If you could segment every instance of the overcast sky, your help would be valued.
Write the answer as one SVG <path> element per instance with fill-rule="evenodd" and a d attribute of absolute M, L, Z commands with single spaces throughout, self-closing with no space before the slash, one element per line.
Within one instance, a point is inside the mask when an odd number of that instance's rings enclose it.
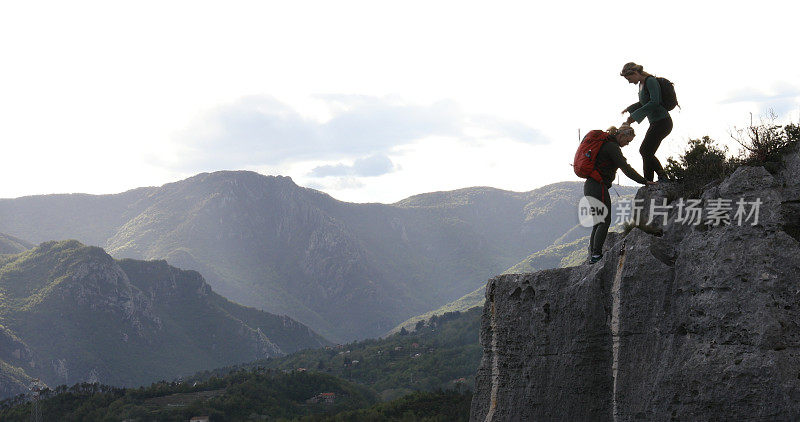
<path fill-rule="evenodd" d="M 617 75 L 625 61 L 641 63 L 647 71 L 674 80 L 682 110 L 673 112 L 675 128 L 657 153 L 661 159 L 680 153 L 689 138 L 710 135 L 731 145 L 728 132 L 773 108 L 783 122 L 800 121 L 800 60 L 795 19 L 800 15 L 798 2 L 606 2 L 328 1 L 254 2 L 152 1 L 123 2 L 107 1 L 2 2 L 0 15 L 0 197 L 69 192 L 114 193 L 141 186 L 160 185 L 206 171 L 246 169 L 269 175 L 290 175 L 297 184 L 325 191 L 338 199 L 359 202 L 393 202 L 417 193 L 479 185 L 521 191 L 564 180 L 578 180 L 570 167 L 579 132 L 621 123 L 620 110 L 636 100 L 636 88 Z M 648 124 L 635 125 L 638 137 L 624 152 L 635 168 L 642 168 L 637 148 Z"/>

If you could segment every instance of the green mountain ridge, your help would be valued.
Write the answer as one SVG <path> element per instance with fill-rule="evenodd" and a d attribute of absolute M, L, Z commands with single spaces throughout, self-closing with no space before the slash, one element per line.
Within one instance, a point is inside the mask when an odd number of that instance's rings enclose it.
<path fill-rule="evenodd" d="M 385 401 L 394 399 L 415 391 L 432 391 L 459 388 L 470 388 L 473 384 L 472 378 L 480 360 L 480 346 L 478 342 L 481 309 L 472 309 L 465 312 L 455 312 L 434 316 L 418 324 L 414 331 L 398 333 L 383 338 L 362 340 L 323 348 L 302 350 L 283 356 L 268 358 L 242 364 L 202 371 L 182 380 L 189 383 L 204 382 L 213 378 L 219 378 L 238 371 L 249 371 L 260 368 L 290 371 L 322 372 L 369 387 Z"/>
<path fill-rule="evenodd" d="M 306 416 L 317 415 L 323 416 L 368 407 L 378 400 L 367 388 L 325 374 L 296 372 L 288 373 L 257 369 L 249 372 L 240 371 L 199 383 L 161 382 L 137 389 L 112 387 L 98 384 L 77 384 L 70 387 L 60 386 L 54 390 L 45 390 L 38 404 L 43 420 L 90 421 L 186 421 L 195 416 L 207 415 L 214 421 L 232 421 L 255 420 L 286 421 Z M 0 403 L 0 421 L 27 421 L 31 419 L 32 404 L 18 396 Z M 324 392 L 333 393 L 334 403 L 309 403 L 308 400 Z M 469 406 L 462 398 L 457 409 L 468 415 Z M 438 401 L 447 403 L 449 397 L 442 397 Z"/>
<path fill-rule="evenodd" d="M 560 243 L 560 239 L 550 246 L 525 258 L 525 259 L 508 269 L 503 273 L 527 273 L 550 268 L 560 268 L 579 265 L 587 259 L 587 246 L 590 237 L 586 236 L 568 243 Z M 432 317 L 454 312 L 465 312 L 483 306 L 485 301 L 485 286 L 482 286 L 454 301 L 426 313 L 410 318 L 389 331 L 387 335 L 395 334 L 402 329 L 411 330 L 421 321 L 426 321 Z M 569 231 L 565 236 L 573 232 Z"/>
<path fill-rule="evenodd" d="M 480 325 L 480 308 L 466 312 L 436 316 L 420 324 L 414 332 L 399 334 L 383 339 L 372 339 L 322 348 L 301 350 L 286 356 L 269 358 L 200 372 L 171 382 L 163 381 L 144 388 L 125 389 L 85 384 L 58 387 L 44 395 L 41 405 L 43 416 L 73 420 L 104 420 L 109 417 L 139 420 L 184 420 L 197 415 L 211 415 L 216 420 L 244 420 L 267 416 L 267 420 L 305 416 L 309 420 L 412 420 L 407 414 L 435 416 L 439 420 L 466 420 L 474 371 L 478 367 L 481 351 L 477 336 Z M 31 408 L 20 396 L 0 402 L 0 420 L 23 420 L 29 416 Z M 305 400 L 323 392 L 336 393 L 335 405 L 307 404 Z M 377 402 L 380 396 L 383 402 L 367 407 Z"/>
<path fill-rule="evenodd" d="M 68 384 L 77 380 L 96 381 L 117 385 L 139 385 L 167 377 L 175 377 L 206 368 L 278 355 L 304 348 L 324 346 L 329 343 L 305 326 L 285 316 L 277 316 L 235 304 L 215 293 L 197 272 L 177 269 L 162 261 L 115 260 L 102 249 L 71 241 L 46 242 L 30 250 L 14 255 L 0 255 L 0 381 L 0 395 L 12 395 L 24 389 L 31 378 L 39 378 L 49 385 Z"/>
<path fill-rule="evenodd" d="M 582 194 L 581 182 L 562 182 L 527 192 L 512 192 L 483 187 L 416 195 L 394 204 L 356 204 L 339 201 L 321 192 L 297 186 L 289 177 L 265 176 L 251 172 L 202 173 L 188 179 L 154 188 L 142 188 L 115 195 L 54 195 L 0 200 L 0 231 L 37 242 L 58 238 L 71 238 L 102 246 L 117 258 L 163 259 L 175 266 L 200 272 L 216 292 L 240 304 L 290 316 L 330 339 L 339 342 L 382 335 L 402 321 L 446 304 L 484 285 L 484 281 L 564 236 L 576 227 L 575 205 Z"/>
<path fill-rule="evenodd" d="M 14 254 L 22 252 L 33 247 L 34 245 L 24 240 L 20 239 L 1 233 L 0 234 L 0 255 L 7 254 Z"/>
<path fill-rule="evenodd" d="M 529 273 L 552 268 L 561 268 L 579 265 L 587 258 L 587 248 L 590 236 L 585 235 L 587 230 L 578 224 L 568 230 L 550 245 L 543 249 L 533 253 L 523 259 L 503 272 L 503 274 L 514 273 Z M 410 318 L 399 324 L 385 334 L 390 335 L 398 332 L 403 328 L 410 330 L 420 321 L 425 321 L 436 315 L 442 315 L 449 312 L 462 312 L 484 305 L 485 297 L 485 287 L 483 285 L 455 300 L 435 309 Z M 612 207 L 620 206 L 621 200 L 629 200 L 633 198 L 633 190 L 627 187 L 618 187 L 624 193 L 612 199 Z M 622 230 L 622 225 L 617 225 L 610 230 L 613 232 Z"/>

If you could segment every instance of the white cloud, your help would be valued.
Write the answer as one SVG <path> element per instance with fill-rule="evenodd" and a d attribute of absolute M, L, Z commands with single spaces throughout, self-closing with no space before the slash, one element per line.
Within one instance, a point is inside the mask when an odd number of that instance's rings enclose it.
<path fill-rule="evenodd" d="M 726 98 L 719 102 L 722 104 L 727 104 L 750 103 L 755 105 L 755 114 L 765 115 L 773 112 L 782 120 L 791 119 L 793 113 L 798 111 L 800 107 L 800 88 L 793 84 L 783 81 L 774 82 L 770 89 L 761 89 L 750 86 L 741 88 L 734 91 Z"/>
<path fill-rule="evenodd" d="M 660 159 L 681 151 L 688 137 L 726 138 L 729 129 L 770 108 L 798 120 L 797 82 L 800 78 L 800 56 L 794 53 L 799 2 L 776 1 L 711 3 L 677 0 L 664 7 L 662 3 L 596 2 L 519 2 L 409 1 L 397 3 L 363 1 L 253 2 L 142 1 L 134 3 L 78 0 L 67 2 L 9 2 L 0 15 L 0 38 L 16 41 L 0 44 L 0 109 L 3 150 L 0 163 L 0 196 L 61 192 L 107 193 L 173 181 L 199 171 L 245 168 L 292 176 L 295 180 L 332 186 L 328 192 L 355 200 L 394 198 L 402 194 L 477 184 L 509 188 L 534 187 L 554 178 L 575 178 L 564 165 L 572 156 L 577 132 L 621 123 L 620 109 L 634 101 L 636 90 L 617 75 L 622 65 L 631 60 L 675 82 L 682 110 L 673 114 L 675 128 L 659 150 Z M 356 172 L 355 161 L 383 154 L 395 165 L 394 171 L 368 177 L 354 175 L 309 177 L 314 168 L 328 166 L 343 173 Z M 633 28 L 646 16 L 657 16 L 661 23 L 644 32 Z M 503 157 L 528 171 L 503 171 Z M 628 161 L 639 167 L 635 140 Z M 446 140 L 451 148 L 436 150 Z"/>
<path fill-rule="evenodd" d="M 395 148 L 429 136 L 449 136 L 468 142 L 502 138 L 530 144 L 542 144 L 547 140 L 535 129 L 522 123 L 489 116 L 467 114 L 450 101 L 440 101 L 428 106 L 411 104 L 398 99 L 361 96 L 326 96 L 320 98 L 330 104 L 330 120 L 320 121 L 306 117 L 288 105 L 268 96 L 250 96 L 211 110 L 179 135 L 177 146 L 183 149 L 180 160 L 172 165 L 184 171 L 202 171 L 223 168 L 241 168 L 251 166 L 275 165 L 292 161 L 356 159 L 352 166 L 339 163 L 317 167 L 312 174 L 318 177 L 347 174 L 362 176 L 372 176 L 391 171 L 393 167 L 386 153 Z"/>
<path fill-rule="evenodd" d="M 790 83 L 782 81 L 774 84 L 771 90 L 767 91 L 762 89 L 758 89 L 750 86 L 738 89 L 732 92 L 729 97 L 724 99 L 719 103 L 726 104 L 744 102 L 769 103 L 779 100 L 790 99 L 794 100 L 800 97 L 800 88 Z"/>
<path fill-rule="evenodd" d="M 397 169 L 390 158 L 382 154 L 377 154 L 367 157 L 358 159 L 351 165 L 340 164 L 332 165 L 326 165 L 315 167 L 308 175 L 312 177 L 347 176 L 371 177 L 378 176 L 392 172 Z"/>

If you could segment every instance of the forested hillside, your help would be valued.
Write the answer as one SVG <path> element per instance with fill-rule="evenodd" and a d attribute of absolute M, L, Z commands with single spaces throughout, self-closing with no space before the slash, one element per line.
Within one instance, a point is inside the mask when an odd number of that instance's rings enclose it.
<path fill-rule="evenodd" d="M 329 343 L 307 327 L 285 316 L 277 316 L 233 303 L 213 292 L 197 272 L 177 269 L 162 261 L 115 260 L 100 248 L 85 246 L 76 241 L 45 242 L 30 250 L 12 255 L 0 255 L 0 381 L 0 397 L 25 391 L 31 378 L 38 378 L 50 386 L 87 381 L 121 386 L 146 384 L 158 379 L 174 377 L 207 368 L 279 355 L 310 347 L 321 347 Z"/>

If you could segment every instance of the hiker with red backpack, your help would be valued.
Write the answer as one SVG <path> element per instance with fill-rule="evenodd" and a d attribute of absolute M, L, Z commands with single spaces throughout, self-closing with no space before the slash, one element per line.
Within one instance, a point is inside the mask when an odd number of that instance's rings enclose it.
<path fill-rule="evenodd" d="M 644 71 L 643 66 L 630 62 L 625 64 L 620 74 L 631 84 L 639 84 L 639 101 L 625 108 L 621 114 L 630 113 L 627 124 L 634 122 L 641 123 L 646 116 L 650 125 L 640 147 L 643 163 L 643 176 L 649 181 L 654 181 L 654 172 L 658 175 L 659 181 L 667 181 L 668 178 L 661 164 L 655 154 L 661 143 L 673 129 L 673 122 L 669 112 L 678 104 L 673 84 L 665 78 L 654 76 Z"/>
<path fill-rule="evenodd" d="M 624 124 L 618 129 L 613 126 L 606 131 L 592 130 L 584 137 L 576 153 L 573 167 L 578 176 L 586 179 L 584 186 L 584 195 L 598 200 L 605 206 L 604 219 L 594 224 L 590 239 L 590 262 L 595 263 L 602 258 L 602 250 L 611 222 L 611 199 L 608 191 L 615 179 L 617 170 L 621 169 L 626 176 L 639 183 L 646 185 L 651 185 L 656 183 L 647 180 L 634 170 L 628 163 L 621 151 L 621 147 L 628 145 L 634 138 L 635 132 L 629 125 Z"/>

